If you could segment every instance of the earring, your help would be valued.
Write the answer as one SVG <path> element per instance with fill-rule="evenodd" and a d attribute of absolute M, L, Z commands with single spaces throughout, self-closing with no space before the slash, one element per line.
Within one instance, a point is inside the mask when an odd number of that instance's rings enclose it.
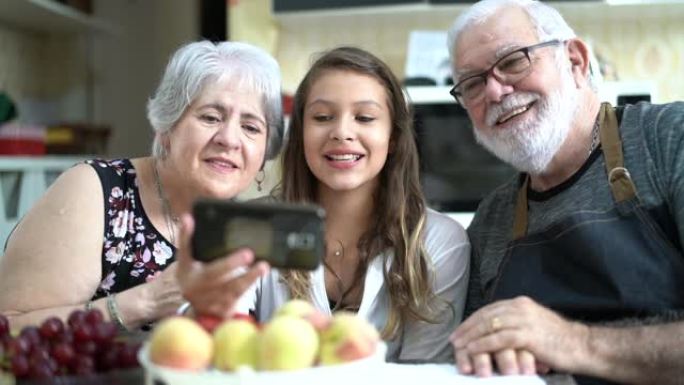
<path fill-rule="evenodd" d="M 255 180 L 257 184 L 257 191 L 260 192 L 262 191 L 262 182 L 264 181 L 265 177 L 265 173 L 263 169 L 256 174 Z"/>
<path fill-rule="evenodd" d="M 160 147 L 159 159 L 164 160 L 168 157 L 169 153 L 169 149 L 170 145 L 169 140 L 167 134 L 162 134 L 162 135 L 159 141 Z"/>

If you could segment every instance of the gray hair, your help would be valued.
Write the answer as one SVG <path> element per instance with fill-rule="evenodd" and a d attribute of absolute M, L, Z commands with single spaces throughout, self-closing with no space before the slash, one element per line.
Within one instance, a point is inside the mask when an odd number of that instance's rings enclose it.
<path fill-rule="evenodd" d="M 273 159 L 280 150 L 283 134 L 283 120 L 281 94 L 281 78 L 279 66 L 273 57 L 261 49 L 245 43 L 235 42 L 213 43 L 209 41 L 201 41 L 187 44 L 178 49 L 173 55 L 167 66 L 161 81 L 154 95 L 148 100 L 147 107 L 148 120 L 156 134 L 153 142 L 152 153 L 154 157 L 165 157 L 165 150 L 159 138 L 172 130 L 186 109 L 204 90 L 207 85 L 226 79 L 233 81 L 240 87 L 245 87 L 261 94 L 267 123 L 267 142 L 265 159 Z"/>
<path fill-rule="evenodd" d="M 518 7 L 525 11 L 528 15 L 532 24 L 535 28 L 540 42 L 555 39 L 563 41 L 577 37 L 575 33 L 560 14 L 557 10 L 545 4 L 535 0 L 483 0 L 475 4 L 459 15 L 450 28 L 448 32 L 448 37 L 447 41 L 450 58 L 452 63 L 454 62 L 454 55 L 456 42 L 461 33 L 468 27 L 474 24 L 481 23 L 498 10 L 505 6 Z"/>

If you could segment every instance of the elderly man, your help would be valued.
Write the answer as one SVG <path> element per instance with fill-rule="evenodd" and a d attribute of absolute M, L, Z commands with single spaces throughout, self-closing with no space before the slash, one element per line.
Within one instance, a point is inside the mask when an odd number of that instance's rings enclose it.
<path fill-rule="evenodd" d="M 468 309 L 475 312 L 451 335 L 460 372 L 488 376 L 495 367 L 504 374 L 529 373 L 549 369 L 576 374 L 579 383 L 681 383 L 684 373 L 684 197 L 684 103 L 657 105 L 643 103 L 617 108 L 601 103 L 591 80 L 588 48 L 553 8 L 533 0 L 484 0 L 462 13 L 450 30 L 449 47 L 455 84 L 451 93 L 468 112 L 479 143 L 516 168 L 522 173 L 490 194 L 480 205 L 469 231 L 473 247 L 471 283 Z"/>

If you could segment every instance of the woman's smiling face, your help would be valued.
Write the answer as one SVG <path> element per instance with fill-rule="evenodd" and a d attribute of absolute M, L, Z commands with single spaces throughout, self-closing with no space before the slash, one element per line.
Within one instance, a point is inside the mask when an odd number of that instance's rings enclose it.
<path fill-rule="evenodd" d="M 185 186 L 192 186 L 192 195 L 204 197 L 232 198 L 248 187 L 263 164 L 267 139 L 267 127 L 261 93 L 234 88 L 228 80 L 217 84 L 209 85 L 186 110 L 166 139 L 168 144 L 168 161 L 172 162 Z"/>

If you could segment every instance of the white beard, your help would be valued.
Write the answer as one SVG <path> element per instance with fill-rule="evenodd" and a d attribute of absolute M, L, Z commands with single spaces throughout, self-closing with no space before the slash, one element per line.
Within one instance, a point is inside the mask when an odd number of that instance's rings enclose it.
<path fill-rule="evenodd" d="M 574 80 L 569 72 L 563 72 L 562 77 L 562 84 L 560 89 L 544 98 L 539 93 L 520 92 L 509 95 L 500 103 L 489 108 L 486 117 L 486 124 L 491 128 L 503 113 L 528 104 L 536 100 L 535 106 L 538 111 L 537 119 L 528 119 L 516 126 L 504 129 L 495 129 L 485 133 L 482 129 L 474 128 L 474 134 L 477 141 L 496 156 L 522 172 L 538 175 L 545 171 L 551 161 L 567 137 L 578 105 L 578 92 L 575 88 Z"/>

